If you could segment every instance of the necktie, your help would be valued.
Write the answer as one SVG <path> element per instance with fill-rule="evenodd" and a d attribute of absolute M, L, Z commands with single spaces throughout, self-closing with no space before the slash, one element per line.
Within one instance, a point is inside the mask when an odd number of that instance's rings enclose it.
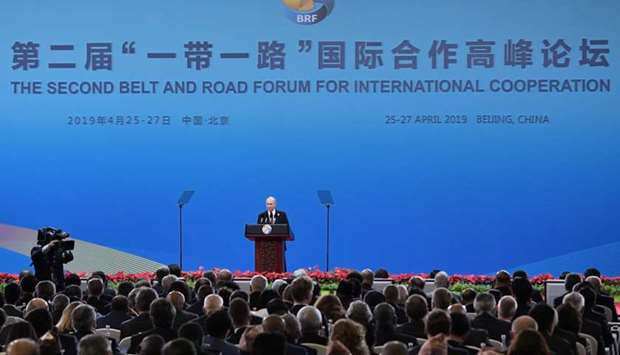
<path fill-rule="evenodd" d="M 272 210 L 270 213 L 271 218 L 270 216 L 270 218 L 271 222 L 269 223 L 274 224 L 275 222 L 274 217 L 274 213 Z"/>

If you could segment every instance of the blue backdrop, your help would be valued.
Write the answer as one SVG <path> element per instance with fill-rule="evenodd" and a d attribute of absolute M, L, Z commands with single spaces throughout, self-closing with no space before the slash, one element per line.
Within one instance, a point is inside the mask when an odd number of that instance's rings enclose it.
<path fill-rule="evenodd" d="M 253 269 L 253 245 L 243 238 L 243 224 L 254 222 L 268 195 L 276 195 L 281 209 L 287 211 L 298 240 L 288 246 L 289 269 L 324 265 L 325 213 L 316 196 L 316 189 L 331 189 L 337 204 L 333 208 L 332 267 L 385 267 L 394 272 L 419 272 L 441 267 L 451 272 L 476 273 L 524 266 L 533 272 L 581 269 L 588 264 L 600 264 L 604 272 L 618 274 L 620 156 L 617 53 L 620 2 L 512 1 L 336 1 L 331 12 L 314 24 L 295 23 L 299 13 L 279 1 L 108 1 L 104 4 L 73 0 L 58 2 L 23 1 L 0 4 L 1 109 L 0 114 L 0 223 L 36 228 L 46 225 L 61 226 L 76 237 L 167 263 L 176 261 L 178 217 L 175 199 L 186 188 L 197 192 L 185 211 L 186 269 L 217 266 L 243 270 Z M 355 80 L 449 80 L 478 82 L 479 91 L 451 88 L 411 92 L 354 92 Z M 271 80 L 308 80 L 310 92 L 268 93 L 253 87 Z M 111 82 L 111 93 L 56 93 L 59 82 L 93 83 Z M 216 94 L 202 91 L 203 82 L 247 82 L 248 92 Z M 166 81 L 197 83 L 196 93 L 163 93 Z M 350 92 L 319 91 L 320 80 L 343 80 Z M 10 272 L 24 267 L 24 259 L 2 258 L 1 268 Z M 145 82 L 145 89 L 122 94 L 121 81 Z M 525 92 L 508 88 L 494 93 L 492 85 L 519 85 L 519 79 L 532 86 Z M 201 52 L 183 46 L 198 41 L 213 45 Z M 511 115 L 513 124 L 498 120 L 478 115 Z M 175 53 L 175 58 L 149 58 L 148 53 Z M 75 63 L 75 68 L 54 68 L 53 63 Z M 540 123 L 529 121 L 520 116 L 538 115 Z M 231 60 L 222 53 L 247 53 Z M 156 92 L 148 91 L 150 81 L 158 81 Z M 399 46 L 405 40 L 416 48 Z M 326 5 L 317 0 L 315 10 Z"/>

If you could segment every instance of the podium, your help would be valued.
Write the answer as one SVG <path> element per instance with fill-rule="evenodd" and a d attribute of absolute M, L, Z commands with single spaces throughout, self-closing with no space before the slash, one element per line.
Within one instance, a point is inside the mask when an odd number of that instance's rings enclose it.
<path fill-rule="evenodd" d="M 271 225 L 257 224 L 249 224 L 245 226 L 245 236 L 248 240 L 252 240 L 255 244 L 255 272 L 276 272 L 280 273 L 285 271 L 285 242 L 289 240 L 294 240 L 294 236 L 288 224 L 275 224 Z"/>

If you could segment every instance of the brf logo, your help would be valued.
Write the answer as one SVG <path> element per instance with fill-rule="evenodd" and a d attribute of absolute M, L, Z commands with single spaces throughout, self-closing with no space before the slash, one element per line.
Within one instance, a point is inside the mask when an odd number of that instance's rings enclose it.
<path fill-rule="evenodd" d="M 335 0 L 283 0 L 284 5 L 287 7 L 287 17 L 297 24 L 310 25 L 320 22 L 328 16 L 333 9 Z"/>

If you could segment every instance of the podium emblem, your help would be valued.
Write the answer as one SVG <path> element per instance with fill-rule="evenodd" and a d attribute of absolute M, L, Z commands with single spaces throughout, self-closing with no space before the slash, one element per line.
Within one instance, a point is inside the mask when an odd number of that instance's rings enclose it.
<path fill-rule="evenodd" d="M 272 229 L 271 225 L 267 224 L 265 224 L 264 226 L 263 224 L 261 231 L 262 229 L 263 234 L 267 235 L 272 233 Z"/>

